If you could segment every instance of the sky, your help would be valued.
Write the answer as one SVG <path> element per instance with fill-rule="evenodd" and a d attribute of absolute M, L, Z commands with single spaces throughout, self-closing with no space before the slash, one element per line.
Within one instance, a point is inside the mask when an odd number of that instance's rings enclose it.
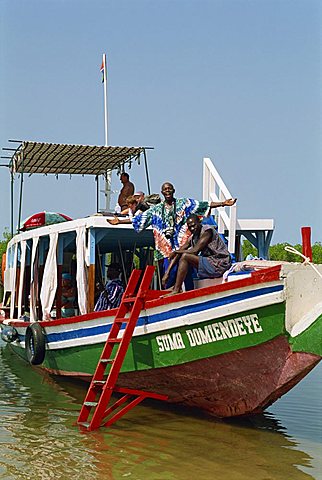
<path fill-rule="evenodd" d="M 108 74 L 109 145 L 154 146 L 148 155 L 152 192 L 159 192 L 162 182 L 170 181 L 175 185 L 177 197 L 202 198 L 202 166 L 204 157 L 210 157 L 233 197 L 238 197 L 238 218 L 274 218 L 275 230 L 272 242 L 301 243 L 300 226 L 312 226 L 312 242 L 322 241 L 322 175 L 321 158 L 322 136 L 321 107 L 322 75 L 321 60 L 322 0 L 4 0 L 0 0 L 0 147 L 12 147 L 8 139 L 96 145 L 104 145 L 104 107 L 100 68 L 104 52 L 108 56 Z M 89 177 L 57 178 L 35 175 L 25 179 L 22 218 L 43 210 L 61 212 L 76 218 L 94 213 L 96 208 L 95 181 Z M 0 167 L 0 233 L 10 225 L 10 177 L 7 167 Z M 146 190 L 144 169 L 136 167 L 129 172 L 138 190 Z M 114 174 L 112 188 L 117 191 L 121 184 Z M 15 181 L 16 200 L 19 184 L 18 176 Z M 117 203 L 115 193 L 111 204 Z M 102 194 L 100 204 L 105 206 Z"/>

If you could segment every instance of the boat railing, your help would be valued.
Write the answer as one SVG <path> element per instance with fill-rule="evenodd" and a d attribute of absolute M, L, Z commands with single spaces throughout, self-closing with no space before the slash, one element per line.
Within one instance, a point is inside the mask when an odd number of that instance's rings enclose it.
<path fill-rule="evenodd" d="M 220 202 L 233 197 L 232 196 L 229 191 L 218 172 L 209 158 L 203 158 L 203 199 L 209 201 Z M 237 206 L 236 204 L 230 207 L 222 207 L 217 209 L 218 219 L 217 217 L 218 232 L 223 235 L 226 229 L 228 232 L 228 248 L 229 252 L 234 253 L 235 251 L 236 228 L 237 220 Z"/>

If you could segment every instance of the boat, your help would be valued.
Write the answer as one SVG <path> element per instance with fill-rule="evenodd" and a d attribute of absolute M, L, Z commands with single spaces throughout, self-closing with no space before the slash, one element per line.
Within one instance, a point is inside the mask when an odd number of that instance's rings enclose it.
<path fill-rule="evenodd" d="M 117 381 L 119 387 L 148 390 L 168 397 L 167 401 L 195 408 L 221 418 L 260 413 L 303 379 L 322 359 L 322 266 L 310 262 L 292 263 L 266 260 L 274 226 L 271 220 L 238 220 L 235 206 L 217 210 L 216 222 L 219 231 L 227 237 L 230 252 L 235 254 L 236 266 L 223 279 L 195 280 L 195 289 L 170 296 L 163 296 L 157 269 L 152 282 L 152 294 L 146 301 L 139 317 Z M 95 312 L 95 288 L 98 273 L 105 279 L 105 266 L 111 259 L 123 265 L 123 279 L 127 281 L 133 266 L 142 269 L 153 263 L 153 234 L 151 228 L 137 234 L 129 224 L 111 225 L 106 221 L 114 212 L 97 212 L 87 217 L 20 231 L 9 241 L 6 256 L 1 324 L 2 336 L 9 348 L 36 368 L 42 369 L 52 374 L 90 382 L 116 315 L 116 309 Z M 147 176 L 146 148 L 142 147 L 99 147 L 41 143 L 25 141 L 18 146 L 10 162 L 11 171 L 21 175 L 38 173 L 75 175 L 79 174 L 102 175 L 114 169 L 121 171 L 126 166 L 143 158 Z M 204 199 L 214 200 L 232 197 L 209 158 L 204 160 L 203 189 Z M 62 277 L 65 272 L 73 273 L 77 293 L 72 316 L 63 318 L 61 302 Z M 258 259 L 245 261 L 240 256 L 240 241 L 242 236 L 251 240 L 258 249 Z"/>

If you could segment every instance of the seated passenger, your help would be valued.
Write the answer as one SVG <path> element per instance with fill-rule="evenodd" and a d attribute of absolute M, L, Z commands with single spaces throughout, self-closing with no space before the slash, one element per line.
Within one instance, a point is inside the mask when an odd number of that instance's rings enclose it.
<path fill-rule="evenodd" d="M 67 273 L 62 273 L 62 285 L 61 308 L 61 314 L 62 318 L 71 317 L 75 315 L 75 311 L 74 304 L 76 296 L 75 289 L 72 284 L 72 278 L 71 274 Z"/>
<path fill-rule="evenodd" d="M 132 195 L 127 198 L 126 203 L 127 201 L 127 209 L 124 210 L 120 213 L 129 215 L 129 218 L 126 218 L 120 219 L 116 216 L 111 220 L 107 219 L 107 222 L 113 225 L 120 224 L 130 224 L 132 223 L 132 219 L 136 214 L 141 213 L 149 209 L 151 207 L 144 202 L 138 202 L 137 198 L 133 195 Z"/>
<path fill-rule="evenodd" d="M 175 284 L 173 289 L 172 294 L 179 293 L 183 282 L 186 276 L 190 266 L 196 268 L 200 279 L 222 277 L 225 271 L 231 267 L 231 259 L 230 254 L 224 242 L 219 235 L 214 227 L 209 225 L 202 225 L 198 216 L 192 213 L 187 220 L 187 227 L 191 234 L 187 241 L 182 247 L 177 250 L 173 251 L 170 257 L 172 260 L 162 280 L 163 285 L 167 284 L 171 268 L 179 261 L 177 276 Z"/>
<path fill-rule="evenodd" d="M 103 291 L 101 292 L 94 309 L 94 311 L 99 311 L 111 309 L 116 308 L 120 305 L 122 296 L 124 292 L 123 284 L 119 277 L 121 272 L 121 266 L 117 263 L 112 263 L 108 266 L 107 273 L 107 278 L 109 279 L 106 284 Z"/>
<path fill-rule="evenodd" d="M 145 193 L 142 191 L 138 191 L 133 194 L 133 195 L 136 199 L 139 202 L 137 203 L 141 203 L 145 201 Z"/>
<path fill-rule="evenodd" d="M 143 212 L 149 209 L 149 205 L 148 205 L 143 201 L 138 200 L 138 199 L 134 194 L 133 196 L 129 196 L 127 199 L 128 211 L 130 217 L 134 215 L 139 212 Z"/>

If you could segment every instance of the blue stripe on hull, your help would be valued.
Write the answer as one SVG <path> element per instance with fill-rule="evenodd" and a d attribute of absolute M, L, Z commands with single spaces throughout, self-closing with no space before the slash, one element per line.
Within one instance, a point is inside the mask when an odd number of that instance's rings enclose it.
<path fill-rule="evenodd" d="M 178 317 L 211 309 L 218 307 L 235 303 L 239 301 L 254 298 L 268 294 L 283 291 L 283 285 L 276 285 L 278 286 L 268 287 L 232 295 L 226 297 L 208 301 L 198 304 L 190 305 L 170 310 L 150 316 L 143 316 L 138 319 L 137 326 L 142 326 L 148 324 L 156 323 L 161 321 L 173 319 Z M 99 335 L 108 333 L 111 329 L 112 323 L 104 325 L 86 328 L 81 328 L 73 331 L 58 333 L 53 333 L 47 334 L 47 342 L 56 342 Z"/>

